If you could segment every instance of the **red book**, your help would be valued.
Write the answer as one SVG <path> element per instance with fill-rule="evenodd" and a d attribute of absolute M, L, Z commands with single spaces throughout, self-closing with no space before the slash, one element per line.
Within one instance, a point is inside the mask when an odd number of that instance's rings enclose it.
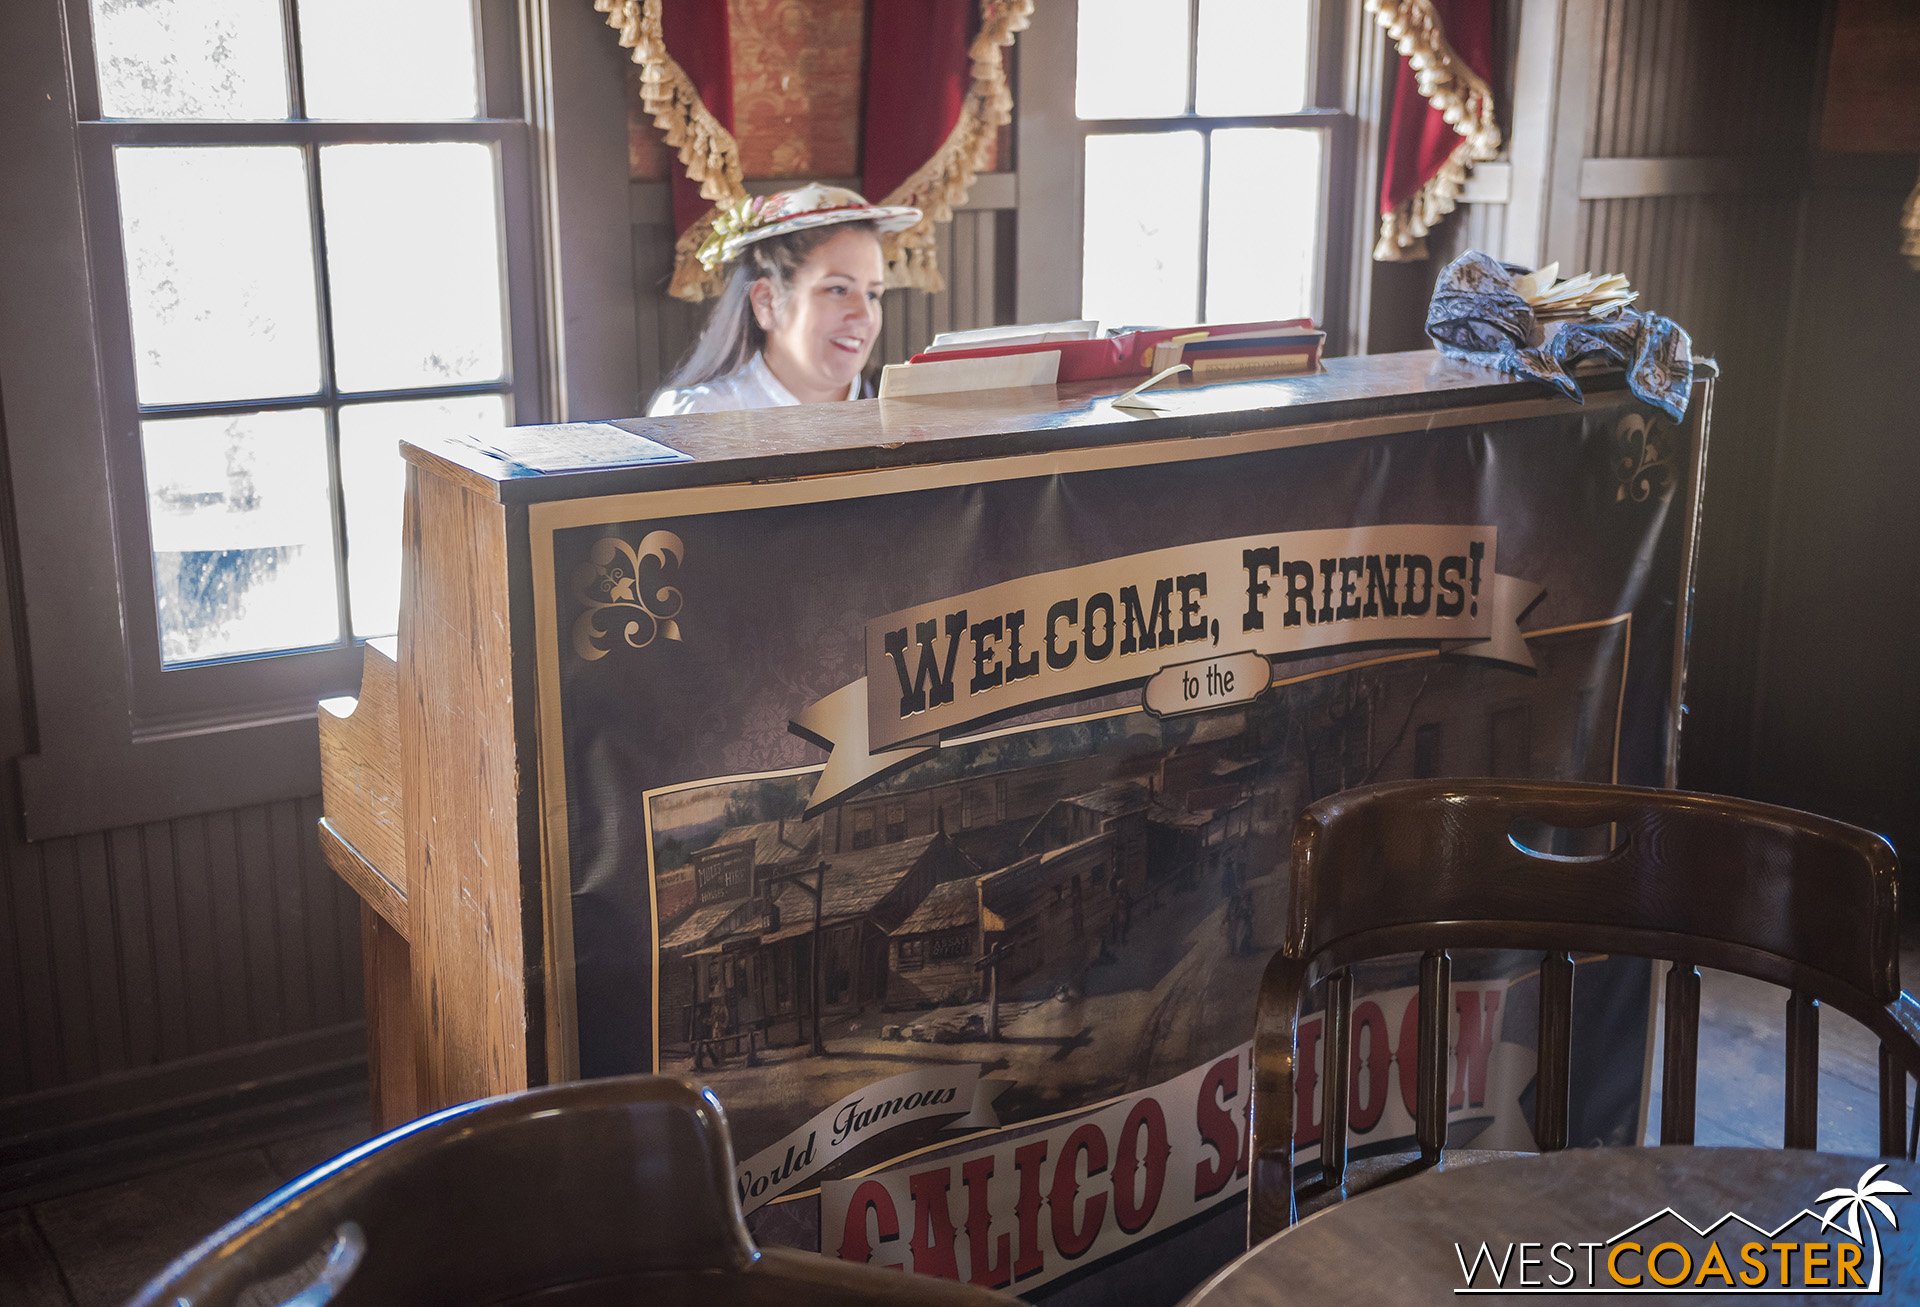
<path fill-rule="evenodd" d="M 1312 330 L 1310 319 L 1139 330 L 1096 339 L 1063 341 L 917 354 L 910 362 L 916 363 L 1055 351 L 1061 353 L 1058 382 L 1111 379 L 1148 374 L 1156 346 L 1176 337 L 1205 332 L 1208 339 L 1242 335 L 1254 336 L 1288 330 Z"/>

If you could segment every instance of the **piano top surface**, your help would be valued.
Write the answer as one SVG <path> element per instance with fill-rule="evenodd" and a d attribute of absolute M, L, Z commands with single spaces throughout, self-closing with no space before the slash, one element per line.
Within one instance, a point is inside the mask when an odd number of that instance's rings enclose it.
<path fill-rule="evenodd" d="M 402 441 L 402 453 L 410 462 L 502 503 L 527 503 L 690 486 L 737 483 L 1276 428 L 1549 397 L 1546 389 L 1492 370 L 1444 358 L 1434 350 L 1330 359 L 1320 374 L 1156 389 L 1160 412 L 1136 413 L 1115 409 L 1110 401 L 1133 383 L 1125 380 L 655 418 L 625 418 L 605 424 L 665 446 L 672 461 L 551 471 L 537 470 L 464 439 Z M 1589 393 L 1622 388 L 1624 375 L 1613 372 L 1581 377 Z M 520 428 L 521 434 L 567 439 L 564 428 Z"/>

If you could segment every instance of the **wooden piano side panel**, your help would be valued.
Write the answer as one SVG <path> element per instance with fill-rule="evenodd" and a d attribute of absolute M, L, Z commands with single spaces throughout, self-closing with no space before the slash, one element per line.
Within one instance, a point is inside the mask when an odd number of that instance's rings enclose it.
<path fill-rule="evenodd" d="M 525 510 L 518 510 L 519 572 L 515 573 L 508 509 L 412 463 L 407 467 L 399 708 L 415 1042 L 422 1112 L 546 1081 L 541 903 L 535 798 L 520 787 L 534 776 L 532 705 L 528 659 L 516 667 L 510 574 L 525 575 Z M 524 768 L 518 747 L 527 740 Z"/>
<path fill-rule="evenodd" d="M 404 831 L 400 762 L 397 646 L 392 640 L 367 643 L 360 696 L 321 701 L 318 718 L 322 765 L 323 817 L 319 824 L 320 844 L 328 865 L 360 895 L 371 1121 L 377 1133 L 392 1129 L 422 1115 L 414 1031 L 409 905 L 405 894 Z"/>
<path fill-rule="evenodd" d="M 341 698 L 321 701 L 318 717 L 322 770 L 322 845 L 330 865 L 402 936 L 409 936 L 400 758 L 397 649 L 392 641 L 380 640 L 365 645 L 363 679 L 359 699 Z"/>

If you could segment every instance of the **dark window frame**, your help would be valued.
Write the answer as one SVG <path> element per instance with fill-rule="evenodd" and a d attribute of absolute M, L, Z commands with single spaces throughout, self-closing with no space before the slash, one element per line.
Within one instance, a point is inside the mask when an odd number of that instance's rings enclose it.
<path fill-rule="evenodd" d="M 519 29 L 510 12 L 489 16 L 474 6 L 480 118 L 430 122 L 349 122 L 305 119 L 295 0 L 280 0 L 290 117 L 272 121 L 104 120 L 100 115 L 88 0 L 67 0 L 80 159 L 107 432 L 108 475 L 114 510 L 133 738 L 196 732 L 244 723 L 280 711 L 300 711 L 338 686 L 356 681 L 364 640 L 353 637 L 346 581 L 348 547 L 339 464 L 338 412 L 354 403 L 498 394 L 505 399 L 510 420 L 535 420 L 540 408 L 533 180 L 519 78 Z M 115 148 L 119 146 L 289 145 L 303 151 L 314 252 L 322 382 L 314 393 L 257 400 L 140 406 L 135 395 L 133 351 L 114 165 Z M 139 429 L 144 419 L 318 408 L 325 416 L 340 634 L 330 646 L 225 657 L 163 668 L 149 536 L 148 502 Z M 333 373 L 333 331 L 321 206 L 319 150 L 333 144 L 467 142 L 488 145 L 495 157 L 503 312 L 503 377 L 484 383 L 348 393 L 337 389 Z"/>
<path fill-rule="evenodd" d="M 144 514 L 133 524 L 114 514 L 116 485 L 143 486 L 134 428 L 109 422 L 110 366 L 95 231 L 110 233 L 117 276 L 118 217 L 99 213 L 98 185 L 85 174 L 94 101 L 90 24 L 85 0 L 12 0 L 0 7 L 0 48 L 8 51 L 8 75 L 0 85 L 0 297 L 0 423 L 6 439 L 0 483 L 25 750 L 16 763 L 24 832 L 31 839 L 70 835 L 315 794 L 320 787 L 315 700 L 358 691 L 363 656 L 353 647 L 216 664 L 220 688 L 199 704 L 162 705 L 137 699 L 131 604 L 152 602 Z M 516 421 L 590 420 L 638 412 L 625 113 L 625 55 L 591 6 L 553 6 L 545 0 L 473 0 L 482 20 L 483 108 L 494 110 L 515 86 L 525 121 L 503 124 L 503 190 L 523 158 L 528 172 L 523 224 L 537 259 L 529 269 L 533 339 L 512 338 Z M 242 133 L 286 128 L 275 124 L 220 124 Z M 522 314 L 521 285 L 510 278 L 509 305 Z M 130 398 L 131 356 L 117 364 Z M 345 135 L 379 125 L 338 124 Z"/>

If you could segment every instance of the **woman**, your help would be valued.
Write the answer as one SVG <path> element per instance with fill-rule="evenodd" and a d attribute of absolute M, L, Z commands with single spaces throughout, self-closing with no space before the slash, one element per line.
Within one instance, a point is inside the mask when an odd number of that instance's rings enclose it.
<path fill-rule="evenodd" d="M 904 230 L 921 220 L 917 208 L 872 206 L 851 190 L 816 184 L 748 201 L 721 216 L 698 256 L 709 270 L 731 264 L 732 271 L 694 347 L 650 403 L 649 416 L 775 407 L 859 398 L 862 373 L 880 330 L 884 266 L 879 233 Z"/>

